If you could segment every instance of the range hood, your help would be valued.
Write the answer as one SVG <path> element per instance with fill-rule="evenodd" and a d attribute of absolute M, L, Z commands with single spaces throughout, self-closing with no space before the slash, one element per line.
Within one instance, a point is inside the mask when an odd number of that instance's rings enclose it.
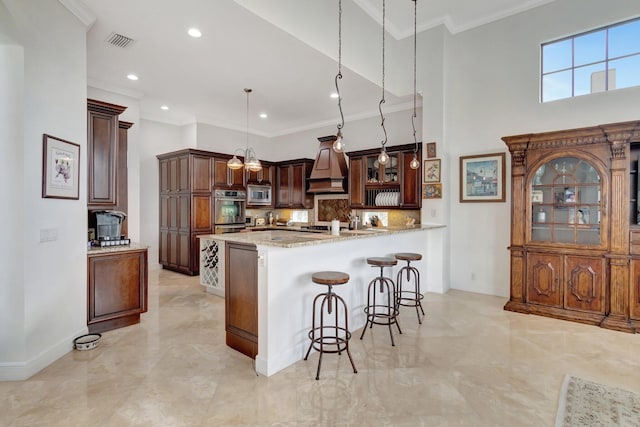
<path fill-rule="evenodd" d="M 333 143 L 336 139 L 335 135 L 318 138 L 320 143 L 317 155 L 308 182 L 308 193 L 347 193 L 347 166 L 344 153 L 336 153 L 333 149 Z"/>

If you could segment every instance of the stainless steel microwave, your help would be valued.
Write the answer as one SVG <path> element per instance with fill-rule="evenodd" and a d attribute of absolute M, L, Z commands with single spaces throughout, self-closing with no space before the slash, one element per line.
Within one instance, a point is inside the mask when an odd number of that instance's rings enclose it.
<path fill-rule="evenodd" d="M 263 185 L 258 185 L 249 184 L 247 187 L 247 205 L 261 206 L 260 205 L 266 206 L 271 205 L 272 199 L 272 190 L 271 186 Z"/>

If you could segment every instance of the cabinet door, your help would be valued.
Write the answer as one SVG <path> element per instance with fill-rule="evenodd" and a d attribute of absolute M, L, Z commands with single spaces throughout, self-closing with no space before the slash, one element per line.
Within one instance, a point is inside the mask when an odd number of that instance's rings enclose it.
<path fill-rule="evenodd" d="M 115 209 L 126 214 L 128 213 L 128 166 L 127 162 L 128 150 L 128 129 L 134 124 L 132 123 L 119 121 L 118 138 L 117 173 L 117 196 L 116 194 L 117 205 Z M 121 235 L 128 236 L 128 221 L 125 219 L 121 225 Z"/>
<path fill-rule="evenodd" d="M 118 252 L 106 255 L 88 257 L 88 323 L 90 332 L 100 332 L 139 322 L 139 314 L 147 311 L 147 250 L 142 251 L 134 251 Z"/>
<path fill-rule="evenodd" d="M 635 320 L 640 320 L 640 259 L 631 259 L 630 286 L 630 317 Z"/>
<path fill-rule="evenodd" d="M 605 263 L 604 259 L 595 257 L 565 256 L 565 279 L 564 300 L 565 308 L 604 313 L 604 277 Z"/>
<path fill-rule="evenodd" d="M 212 167 L 210 158 L 206 156 L 194 155 L 191 158 L 191 192 L 211 192 L 211 175 L 212 177 L 211 168 Z"/>
<path fill-rule="evenodd" d="M 605 173 L 600 172 L 597 165 L 577 156 L 564 155 L 549 160 L 528 173 L 528 193 L 524 200 L 530 200 L 529 208 L 530 227 L 528 231 L 528 240 L 538 242 L 568 244 L 595 247 L 606 247 L 607 224 L 603 202 L 606 198 L 607 187 L 603 185 Z"/>
<path fill-rule="evenodd" d="M 270 165 L 265 165 L 263 161 L 262 165 L 262 169 L 259 171 L 247 171 L 247 183 L 264 185 L 268 185 L 272 183 L 274 179 L 272 174 L 274 168 Z"/>
<path fill-rule="evenodd" d="M 306 184 L 306 180 L 305 171 L 304 165 L 297 164 L 291 166 L 291 184 L 289 188 L 290 194 L 290 201 L 291 207 L 304 207 L 305 203 Z"/>
<path fill-rule="evenodd" d="M 212 214 L 212 200 L 210 195 L 191 195 L 191 211 L 192 215 L 191 222 L 191 231 L 202 233 L 211 231 L 213 221 Z"/>
<path fill-rule="evenodd" d="M 227 163 L 228 159 L 216 158 L 214 161 L 214 186 L 224 188 L 243 188 L 244 184 L 244 168 L 232 170 L 227 167 Z"/>
<path fill-rule="evenodd" d="M 410 164 L 413 159 L 413 152 L 404 152 L 401 156 L 402 161 L 401 166 L 401 177 L 400 181 L 401 185 L 401 207 L 406 208 L 412 208 L 419 209 L 421 206 L 421 168 L 415 169 L 410 168 Z M 419 163 L 421 161 L 420 156 L 417 154 Z"/>
<path fill-rule="evenodd" d="M 255 246 L 227 242 L 225 256 L 225 295 L 226 315 L 225 319 L 226 343 L 231 347 L 254 359 L 257 352 L 258 335 L 257 298 L 257 251 Z"/>
<path fill-rule="evenodd" d="M 364 171 L 364 161 L 363 157 L 355 157 L 349 159 L 349 203 L 352 208 L 363 208 L 365 205 Z"/>
<path fill-rule="evenodd" d="M 287 166 L 279 166 L 277 169 L 277 181 L 276 185 L 277 189 L 276 192 L 277 196 L 276 201 L 276 208 L 286 207 L 290 207 L 291 203 L 290 191 L 291 181 L 291 168 L 288 164 Z"/>
<path fill-rule="evenodd" d="M 88 152 L 87 156 L 88 166 L 88 205 L 95 207 L 114 208 L 117 203 L 117 144 L 118 120 L 116 115 L 88 111 Z"/>
<path fill-rule="evenodd" d="M 527 257 L 527 302 L 553 306 L 558 307 L 562 307 L 562 255 L 529 253 Z"/>

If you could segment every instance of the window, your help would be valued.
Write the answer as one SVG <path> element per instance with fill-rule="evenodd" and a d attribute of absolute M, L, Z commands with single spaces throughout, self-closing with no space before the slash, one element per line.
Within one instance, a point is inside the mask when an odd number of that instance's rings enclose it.
<path fill-rule="evenodd" d="M 593 93 L 635 86 L 640 86 L 640 19 L 635 19 L 548 43 L 542 45 L 541 90 L 541 101 L 545 102 Z"/>

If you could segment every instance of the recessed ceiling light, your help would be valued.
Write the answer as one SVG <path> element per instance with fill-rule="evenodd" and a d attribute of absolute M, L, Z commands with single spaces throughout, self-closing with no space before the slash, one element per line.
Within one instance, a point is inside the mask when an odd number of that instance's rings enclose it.
<path fill-rule="evenodd" d="M 169 107 L 166 105 L 162 105 L 160 108 L 163 110 L 167 111 L 168 109 L 169 111 Z"/>
<path fill-rule="evenodd" d="M 131 74 L 127 75 L 127 78 L 133 81 L 137 81 L 138 80 L 138 76 L 134 74 Z"/>
<path fill-rule="evenodd" d="M 265 113 L 260 113 L 259 116 L 260 118 L 264 119 L 268 117 L 269 116 Z"/>
<path fill-rule="evenodd" d="M 196 38 L 200 38 L 202 35 L 201 31 L 196 28 L 190 28 L 188 31 L 188 33 L 191 37 Z"/>
<path fill-rule="evenodd" d="M 338 93 L 333 93 L 329 96 L 334 99 L 339 97 Z"/>

